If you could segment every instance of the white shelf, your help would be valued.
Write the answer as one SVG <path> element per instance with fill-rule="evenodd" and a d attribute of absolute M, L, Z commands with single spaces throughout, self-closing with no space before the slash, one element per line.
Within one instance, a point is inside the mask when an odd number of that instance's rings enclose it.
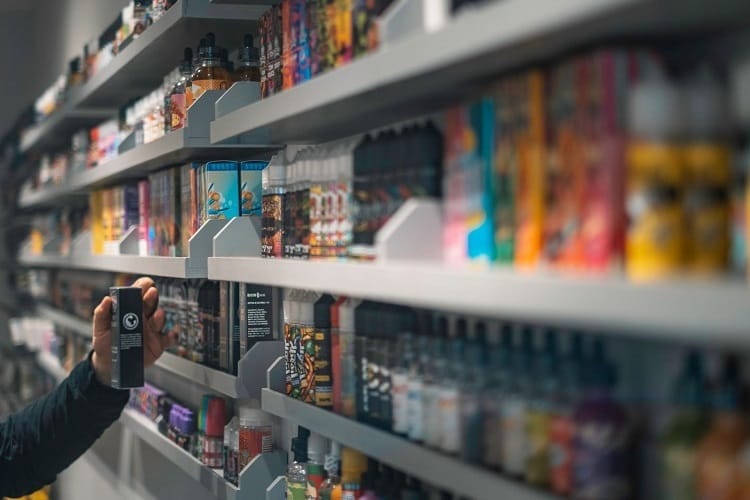
<path fill-rule="evenodd" d="M 533 0 L 504 0 L 489 3 L 459 16 L 442 29 L 433 33 L 413 35 L 295 87 L 256 103 L 249 104 L 214 121 L 211 126 L 211 141 L 219 142 L 246 132 L 265 130 L 272 143 L 311 143 L 341 138 L 423 114 L 439 111 L 449 104 L 473 94 L 488 81 L 500 73 L 565 53 L 573 48 L 604 38 L 611 39 L 620 35 L 656 34 L 712 27 L 721 22 L 735 25 L 740 13 L 750 13 L 750 4 L 736 0 L 719 0 L 712 2 L 697 0 L 571 0 L 562 1 Z"/>
<path fill-rule="evenodd" d="M 206 366 L 180 357 L 168 352 L 164 352 L 154 366 L 176 374 L 219 393 L 232 398 L 238 398 L 236 387 L 236 376 Z"/>
<path fill-rule="evenodd" d="M 178 446 L 159 432 L 155 423 L 143 415 L 132 409 L 126 407 L 121 414 L 120 422 L 145 442 L 151 446 L 168 460 L 173 463 L 190 477 L 201 484 L 218 498 L 227 499 L 240 499 L 239 489 L 224 479 L 221 472 L 210 468 L 199 461 L 189 453 Z"/>
<path fill-rule="evenodd" d="M 92 326 L 91 322 L 83 320 L 78 317 L 55 308 L 44 304 L 38 304 L 36 307 L 36 311 L 38 315 L 51 321 L 60 326 L 68 329 L 82 336 L 89 338 L 92 336 Z"/>
<path fill-rule="evenodd" d="M 59 383 L 65 379 L 69 375 L 60 364 L 58 360 L 50 353 L 45 351 L 40 350 L 37 354 L 37 360 L 41 367 L 50 375 L 56 379 L 57 383 Z"/>
<path fill-rule="evenodd" d="M 185 46 L 195 46 L 198 40 L 210 31 L 220 34 L 222 46 L 233 40 L 239 41 L 245 32 L 254 31 L 256 21 L 268 7 L 263 5 L 231 5 L 215 4 L 205 0 L 179 0 L 161 18 L 130 43 L 106 66 L 97 72 L 91 79 L 81 86 L 73 89 L 67 103 L 56 113 L 24 135 L 21 145 L 21 151 L 66 145 L 70 135 L 80 128 L 92 125 L 105 118 L 117 116 L 115 110 L 131 100 L 152 90 L 162 83 L 163 76 L 178 64 Z"/>
<path fill-rule="evenodd" d="M 516 500 L 548 500 L 559 498 L 551 494 L 533 489 L 493 472 L 466 463 L 460 460 L 372 427 L 288 397 L 268 389 L 262 389 L 262 409 L 279 417 L 305 427 L 345 446 L 354 448 L 373 458 L 429 483 L 475 500 L 506 498 Z"/>
<path fill-rule="evenodd" d="M 750 288 L 744 283 L 717 281 L 696 281 L 632 284 L 621 278 L 566 277 L 501 270 L 464 269 L 424 263 L 354 263 L 230 257 L 209 258 L 208 278 L 323 291 L 357 297 L 504 319 L 521 320 L 692 342 L 746 346 L 750 341 Z"/>
<path fill-rule="evenodd" d="M 69 257 L 44 255 L 36 256 L 22 255 L 17 259 L 20 264 L 30 267 L 45 267 L 87 270 L 180 278 L 199 278 L 206 277 L 207 273 L 205 262 L 199 262 L 188 257 L 168 257 L 121 255 L 94 255 Z"/>

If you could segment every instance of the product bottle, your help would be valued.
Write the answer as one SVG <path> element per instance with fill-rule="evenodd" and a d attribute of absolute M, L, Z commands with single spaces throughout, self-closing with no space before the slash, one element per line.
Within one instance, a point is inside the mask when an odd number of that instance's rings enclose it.
<path fill-rule="evenodd" d="M 319 490 L 325 478 L 325 471 L 324 466 L 325 456 L 329 446 L 328 440 L 316 433 L 311 433 L 308 439 L 307 448 L 307 462 L 306 466 L 307 470 L 307 498 L 319 498 Z"/>
<path fill-rule="evenodd" d="M 448 326 L 446 317 L 442 316 L 437 320 L 437 328 L 434 336 L 430 338 L 428 367 L 424 370 L 423 389 L 423 409 L 424 422 L 423 427 L 424 435 L 423 440 L 426 445 L 436 448 L 441 446 L 443 428 L 441 420 L 440 401 L 441 382 L 443 381 L 447 363 L 445 348 Z"/>
<path fill-rule="evenodd" d="M 700 274 L 720 273 L 728 270 L 730 253 L 730 183 L 731 179 L 730 150 L 725 141 L 728 124 L 728 110 L 724 90 L 710 71 L 704 67 L 683 87 L 683 103 L 685 131 L 688 141 L 683 150 L 686 174 L 685 205 L 687 227 L 686 236 L 686 262 L 688 270 Z"/>
<path fill-rule="evenodd" d="M 409 369 L 413 361 L 414 355 L 414 337 L 411 331 L 408 330 L 401 334 L 398 343 L 395 366 L 391 373 L 392 417 L 391 430 L 395 433 L 404 436 L 408 434 L 409 427 L 408 406 L 408 397 Z"/>
<path fill-rule="evenodd" d="M 580 334 L 570 334 L 570 339 L 567 354 L 561 364 L 559 376 L 560 381 L 557 393 L 553 396 L 551 412 L 549 457 L 550 477 L 550 485 L 553 492 L 562 495 L 569 495 L 572 490 L 573 480 L 573 461 L 575 430 L 573 411 L 579 400 L 581 384 L 581 370 L 584 363 L 582 338 Z"/>
<path fill-rule="evenodd" d="M 231 84 L 231 77 L 225 66 L 222 64 L 221 53 L 221 48 L 215 45 L 215 39 L 213 33 L 206 34 L 206 45 L 201 58 L 200 64 L 194 71 L 191 78 L 192 100 L 195 101 L 207 90 L 226 90 Z"/>
<path fill-rule="evenodd" d="M 299 427 L 297 437 L 292 438 L 291 450 L 293 455 L 293 459 L 292 463 L 288 465 L 286 479 L 287 488 L 286 495 L 286 500 L 306 500 L 307 484 L 307 471 L 306 467 L 307 457 L 307 440 L 311 432 L 304 427 Z"/>
<path fill-rule="evenodd" d="M 459 318 L 456 322 L 455 330 L 447 345 L 447 361 L 443 379 L 440 381 L 439 404 L 441 428 L 440 435 L 440 447 L 442 451 L 452 454 L 460 453 L 462 435 L 461 431 L 460 382 L 466 380 L 467 376 L 466 372 L 468 367 L 464 363 L 464 348 L 468 330 L 466 318 Z"/>
<path fill-rule="evenodd" d="M 209 400 L 208 405 L 205 422 L 205 435 L 203 441 L 203 463 L 212 468 L 223 468 L 223 433 L 226 420 L 226 401 L 222 398 L 214 397 Z"/>
<path fill-rule="evenodd" d="M 356 371 L 357 364 L 355 354 L 355 311 L 362 301 L 358 299 L 349 298 L 340 306 L 339 311 L 340 330 L 339 337 L 339 345 L 341 361 L 341 384 L 342 414 L 353 419 L 356 415 L 357 385 L 358 375 Z"/>
<path fill-rule="evenodd" d="M 460 411 L 460 455 L 462 460 L 472 463 L 481 463 L 483 456 L 484 407 L 482 399 L 486 389 L 486 376 L 487 372 L 486 355 L 486 324 L 482 322 L 477 322 L 472 333 L 468 338 L 462 362 L 463 366 L 463 375 L 460 385 L 459 407 Z"/>
<path fill-rule="evenodd" d="M 360 487 L 362 475 L 368 469 L 368 461 L 366 456 L 359 452 L 350 448 L 343 447 L 341 451 L 341 462 L 342 500 L 357 500 L 361 494 L 361 489 Z"/>
<path fill-rule="evenodd" d="M 262 453 L 267 453 L 272 451 L 273 441 L 273 436 L 272 421 L 270 415 L 260 409 L 257 400 L 251 400 L 242 403 L 239 409 L 239 442 L 240 452 L 238 472 L 242 471 L 256 456 Z"/>
<path fill-rule="evenodd" d="M 407 433 L 410 440 L 420 442 L 424 441 L 425 417 L 424 382 L 425 370 L 429 361 L 430 338 L 432 319 L 431 314 L 426 311 L 420 311 L 417 317 L 417 327 L 419 335 L 415 340 L 415 352 L 409 367 L 409 378 L 407 388 L 407 409 L 408 429 Z"/>
<path fill-rule="evenodd" d="M 179 78 L 169 94 L 169 126 L 168 130 L 177 130 L 186 126 L 187 112 L 187 89 L 192 85 L 191 78 L 193 69 L 192 66 L 192 50 L 188 47 L 184 49 L 184 58 L 179 67 Z"/>
<path fill-rule="evenodd" d="M 526 416 L 528 404 L 528 389 L 533 348 L 533 339 L 532 332 L 529 328 L 516 325 L 514 329 L 514 348 L 511 358 L 512 371 L 507 384 L 507 389 L 501 404 L 502 426 L 502 468 L 509 475 L 516 477 L 523 477 L 525 469 L 529 446 L 525 430 Z"/>
<path fill-rule="evenodd" d="M 325 456 L 325 468 L 327 477 L 320 486 L 318 492 L 318 496 L 320 500 L 341 500 L 341 478 L 340 474 L 341 456 L 341 447 L 338 443 L 331 441 L 330 453 Z"/>
<path fill-rule="evenodd" d="M 679 101 L 676 88 L 655 70 L 635 86 L 630 94 L 629 111 L 631 140 L 628 147 L 627 164 L 626 208 L 628 219 L 628 227 L 626 237 L 626 267 L 629 277 L 638 280 L 647 280 L 672 275 L 681 270 L 684 254 L 684 242 L 683 195 L 685 174 L 680 150 L 675 141 L 679 133 Z"/>
<path fill-rule="evenodd" d="M 594 346 L 592 358 L 587 362 L 586 389 L 585 395 L 576 408 L 574 416 L 576 432 L 574 455 L 574 483 L 572 495 L 575 498 L 597 500 L 604 498 L 614 500 L 625 500 L 631 498 L 631 478 L 628 473 L 629 469 L 630 426 L 626 410 L 613 399 L 613 391 L 616 379 L 616 372 L 614 366 L 606 360 L 602 340 L 596 340 Z"/>
<path fill-rule="evenodd" d="M 706 412 L 707 397 L 705 376 L 700 355 L 696 352 L 690 352 L 687 357 L 682 371 L 674 387 L 674 395 L 677 412 L 667 426 L 660 442 L 660 455 L 662 467 L 662 485 L 661 497 L 665 500 L 688 500 L 696 498 L 696 457 L 697 447 L 708 427 L 708 420 Z"/>
<path fill-rule="evenodd" d="M 556 332 L 551 330 L 545 331 L 535 330 L 537 347 L 534 358 L 533 375 L 531 381 L 529 403 L 526 418 L 526 430 L 529 447 L 525 470 L 525 479 L 527 483 L 541 487 L 547 487 L 550 479 L 550 468 L 549 457 L 552 414 L 552 400 L 558 388 L 557 345 Z"/>
<path fill-rule="evenodd" d="M 268 166 L 262 172 L 262 257 L 279 258 L 284 257 L 283 244 L 285 186 L 285 171 L 282 158 L 276 154 L 271 160 Z"/>
<path fill-rule="evenodd" d="M 741 451 L 747 442 L 749 434 L 747 418 L 743 411 L 742 390 L 739 372 L 739 362 L 737 358 L 731 357 L 725 360 L 721 381 L 712 396 L 712 406 L 713 414 L 709 430 L 698 445 L 696 460 L 697 499 L 720 499 L 729 498 L 729 494 L 738 487 L 738 482 L 742 480 L 737 467 Z"/>
<path fill-rule="evenodd" d="M 259 55 L 259 50 L 253 44 L 253 36 L 247 33 L 244 37 L 243 44 L 238 53 L 239 66 L 234 73 L 234 80 L 238 81 L 260 82 Z"/>
<path fill-rule="evenodd" d="M 502 468 L 502 402 L 505 396 L 511 369 L 510 362 L 513 346 L 512 325 L 505 323 L 497 330 L 489 332 L 488 339 L 489 363 L 486 389 L 483 394 L 482 402 L 484 417 L 483 446 L 483 463 L 489 467 L 498 470 Z"/>
<path fill-rule="evenodd" d="M 331 344 L 331 307 L 335 301 L 334 297 L 328 294 L 323 294 L 314 304 L 314 334 L 315 356 L 315 404 L 320 408 L 333 409 L 333 390 Z"/>

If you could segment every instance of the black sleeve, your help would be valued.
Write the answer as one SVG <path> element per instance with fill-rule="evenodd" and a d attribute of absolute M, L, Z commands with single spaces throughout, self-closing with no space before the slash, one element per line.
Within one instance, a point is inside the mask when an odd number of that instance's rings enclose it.
<path fill-rule="evenodd" d="M 80 362 L 57 388 L 0 424 L 0 498 L 5 496 L 18 497 L 32 492 L 54 481 L 57 475 L 83 454 L 120 415 L 129 398 L 129 391 L 113 389 L 100 383 L 96 377 L 90 355 L 87 360 Z"/>

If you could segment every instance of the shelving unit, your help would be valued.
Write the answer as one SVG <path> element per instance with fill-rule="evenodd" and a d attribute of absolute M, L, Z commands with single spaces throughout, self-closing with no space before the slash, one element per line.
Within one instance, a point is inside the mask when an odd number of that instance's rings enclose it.
<path fill-rule="evenodd" d="M 580 45 L 605 37 L 640 34 L 662 35 L 676 29 L 685 31 L 710 27 L 720 22 L 736 23 L 738 12 L 750 13 L 750 6 L 737 0 L 721 0 L 714 2 L 663 0 L 567 0 L 562 2 L 508 0 L 489 4 L 463 14 L 437 32 L 410 36 L 325 74 L 259 102 L 247 104 L 211 123 L 211 141 L 219 142 L 243 133 L 265 130 L 272 143 L 311 143 L 337 139 L 438 110 L 466 95 L 471 95 L 490 78 L 515 67 L 548 58 Z"/>
<path fill-rule="evenodd" d="M 272 414 L 305 427 L 337 442 L 356 449 L 375 459 L 383 462 L 408 474 L 455 493 L 478 500 L 505 498 L 516 500 L 552 500 L 559 497 L 545 492 L 537 491 L 498 474 L 470 464 L 388 433 L 291 398 L 270 389 L 263 389 L 262 394 L 262 409 Z"/>
<path fill-rule="evenodd" d="M 202 485 L 214 494 L 218 500 L 239 500 L 245 498 L 263 498 L 259 495 L 266 493 L 262 484 L 267 484 L 285 469 L 286 459 L 285 454 L 276 452 L 260 455 L 253 460 L 241 474 L 239 488 L 226 481 L 220 471 L 209 468 L 160 433 L 154 423 L 146 417 L 131 409 L 124 409 L 119 421 L 145 442 L 182 470 L 191 478 Z"/>
<path fill-rule="evenodd" d="M 236 376 L 203 365 L 180 357 L 171 353 L 165 352 L 155 364 L 159 368 L 176 374 L 223 395 L 233 398 L 238 398 L 236 387 Z"/>
<path fill-rule="evenodd" d="M 744 283 L 720 282 L 689 282 L 633 284 L 621 278 L 584 278 L 521 273 L 509 270 L 454 269 L 438 264 L 407 262 L 382 264 L 372 263 L 352 263 L 231 257 L 214 257 L 209 259 L 208 274 L 209 279 L 242 281 L 260 284 L 329 292 L 350 296 L 472 314 L 486 317 L 560 323 L 597 330 L 616 330 L 627 333 L 647 332 L 656 336 L 690 342 L 705 342 L 747 345 L 750 320 L 750 288 Z"/>
<path fill-rule="evenodd" d="M 39 351 L 37 354 L 37 360 L 40 366 L 59 383 L 66 378 L 68 374 L 53 355 L 45 351 Z"/>
<path fill-rule="evenodd" d="M 195 278 L 206 277 L 207 273 L 205 263 L 191 261 L 189 257 L 167 257 L 124 255 L 98 255 L 72 256 L 68 257 L 43 255 L 33 256 L 21 255 L 18 260 L 20 264 L 30 267 L 45 267 L 99 271 L 181 278 Z"/>
<path fill-rule="evenodd" d="M 249 21 L 257 20 L 267 8 L 267 2 L 255 2 L 241 5 L 217 4 L 192 0 L 179 0 L 162 17 L 131 42 L 106 66 L 98 71 L 91 79 L 81 86 L 72 90 L 68 100 L 64 106 L 46 120 L 24 134 L 20 148 L 23 153 L 34 149 L 62 147 L 71 134 L 80 128 L 92 125 L 103 119 L 114 117 L 118 108 L 134 98 L 151 90 L 160 84 L 164 75 L 153 68 L 172 68 L 178 63 L 185 46 L 194 46 L 199 38 L 209 31 L 221 32 L 229 38 L 238 38 L 254 26 Z"/>
<path fill-rule="evenodd" d="M 92 323 L 79 318 L 78 317 L 55 308 L 44 304 L 38 304 L 36 307 L 36 313 L 40 316 L 47 319 L 60 326 L 70 330 L 82 336 L 90 338 L 92 334 Z"/>

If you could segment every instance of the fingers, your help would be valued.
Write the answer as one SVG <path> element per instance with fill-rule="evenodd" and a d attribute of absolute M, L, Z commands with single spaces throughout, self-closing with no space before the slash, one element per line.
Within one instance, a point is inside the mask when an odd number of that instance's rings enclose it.
<path fill-rule="evenodd" d="M 161 333 L 165 325 L 166 318 L 164 309 L 158 309 L 151 317 L 147 319 L 150 331 L 160 336 Z"/>
<path fill-rule="evenodd" d="M 149 318 L 156 312 L 158 305 L 158 292 L 155 287 L 151 287 L 144 293 L 143 298 L 143 314 L 145 318 Z"/>
<path fill-rule="evenodd" d="M 109 296 L 105 296 L 94 311 L 93 326 L 93 331 L 95 336 L 109 331 L 111 327 L 111 322 L 112 300 Z"/>

